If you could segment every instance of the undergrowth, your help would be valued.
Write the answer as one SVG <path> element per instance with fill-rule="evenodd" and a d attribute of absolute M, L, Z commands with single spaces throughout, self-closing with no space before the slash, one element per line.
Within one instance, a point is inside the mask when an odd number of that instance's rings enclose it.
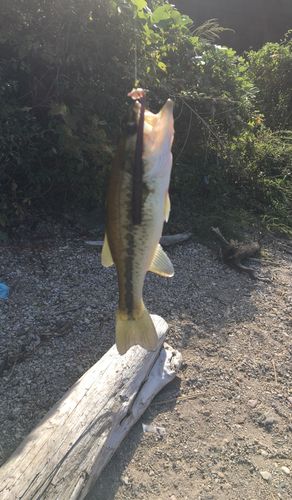
<path fill-rule="evenodd" d="M 0 7 L 0 225 L 4 226 L 11 216 L 24 217 L 30 206 L 50 206 L 58 211 L 65 206 L 82 206 L 89 209 L 104 204 L 110 165 L 132 104 L 126 96 L 133 86 L 136 76 L 147 93 L 148 108 L 155 113 L 170 95 L 174 99 L 175 137 L 173 148 L 174 161 L 170 188 L 173 218 L 178 214 L 198 231 L 205 232 L 208 225 L 218 225 L 223 229 L 242 219 L 253 220 L 271 229 L 276 228 L 291 235 L 292 190 L 291 183 L 292 155 L 291 42 L 288 34 L 282 44 L 267 44 L 259 51 L 239 56 L 231 49 L 213 43 L 222 30 L 215 19 L 196 29 L 191 19 L 181 14 L 170 4 L 157 0 L 99 0 L 93 4 L 90 0 L 61 0 L 52 8 L 51 3 L 38 0 L 4 0 Z"/>

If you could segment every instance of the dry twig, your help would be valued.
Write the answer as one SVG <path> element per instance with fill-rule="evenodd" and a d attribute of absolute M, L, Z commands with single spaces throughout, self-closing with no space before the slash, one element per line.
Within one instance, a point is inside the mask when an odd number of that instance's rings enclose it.
<path fill-rule="evenodd" d="M 276 372 L 274 359 L 272 359 L 273 366 L 274 370 L 275 382 L 277 386 L 278 384 L 277 380 L 277 376 Z"/>
<path fill-rule="evenodd" d="M 168 403 L 177 401 L 190 399 L 194 398 L 198 396 L 204 396 L 204 394 L 202 393 L 197 393 L 195 394 L 194 394 L 186 396 L 182 396 L 173 398 L 166 400 L 156 402 L 152 402 L 150 405 L 150 406 L 154 406 Z"/>

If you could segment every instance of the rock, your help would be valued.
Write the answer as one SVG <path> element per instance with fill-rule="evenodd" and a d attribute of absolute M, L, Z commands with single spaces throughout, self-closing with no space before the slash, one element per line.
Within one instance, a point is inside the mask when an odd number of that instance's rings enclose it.
<path fill-rule="evenodd" d="M 260 450 L 259 451 L 264 458 L 267 458 L 268 456 L 268 452 L 266 450 L 262 449 Z"/>
<path fill-rule="evenodd" d="M 288 476 L 290 475 L 290 469 L 288 467 L 284 466 L 280 468 L 282 469 L 281 470 Z"/>
<path fill-rule="evenodd" d="M 122 484 L 129 485 L 129 478 L 126 476 L 122 477 L 121 476 L 121 481 L 124 483 Z"/>
<path fill-rule="evenodd" d="M 270 472 L 266 471 L 260 471 L 260 474 L 265 481 L 267 481 L 271 480 L 272 476 L 272 474 Z"/>
<path fill-rule="evenodd" d="M 243 425 L 245 423 L 246 417 L 244 416 L 237 416 L 235 419 L 235 423 L 239 425 Z"/>
<path fill-rule="evenodd" d="M 273 414 L 269 412 L 265 414 L 265 422 L 264 422 L 267 427 L 271 426 L 277 422 Z"/>
<path fill-rule="evenodd" d="M 203 411 L 203 416 L 209 417 L 211 414 L 212 413 L 208 410 L 204 410 L 206 411 Z"/>
<path fill-rule="evenodd" d="M 21 410 L 21 408 L 19 407 L 17 407 L 13 409 L 12 412 L 13 415 L 17 415 Z"/>
<path fill-rule="evenodd" d="M 247 404 L 252 408 L 255 408 L 257 406 L 258 402 L 258 400 L 252 399 L 250 400 L 249 400 Z"/>
<path fill-rule="evenodd" d="M 287 401 L 291 404 L 292 404 L 292 397 L 287 397 Z"/>
<path fill-rule="evenodd" d="M 24 386 L 20 386 L 17 390 L 19 396 L 22 397 L 26 389 L 26 387 Z"/>

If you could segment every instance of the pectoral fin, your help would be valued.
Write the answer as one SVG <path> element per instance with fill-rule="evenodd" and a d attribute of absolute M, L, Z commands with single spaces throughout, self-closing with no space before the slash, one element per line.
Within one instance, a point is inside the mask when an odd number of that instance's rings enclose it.
<path fill-rule="evenodd" d="M 158 274 L 165 277 L 170 277 L 174 275 L 174 271 L 173 266 L 170 260 L 166 254 L 163 250 L 160 244 L 158 244 L 155 254 L 150 266 L 149 270 Z"/>
<path fill-rule="evenodd" d="M 167 192 L 165 196 L 164 214 L 164 218 L 166 222 L 168 222 L 170 210 L 171 207 L 170 200 L 168 192 Z"/>
<path fill-rule="evenodd" d="M 107 237 L 107 234 L 105 234 L 104 243 L 103 245 L 101 257 L 102 265 L 106 267 L 109 267 L 114 264 L 110 250 Z"/>

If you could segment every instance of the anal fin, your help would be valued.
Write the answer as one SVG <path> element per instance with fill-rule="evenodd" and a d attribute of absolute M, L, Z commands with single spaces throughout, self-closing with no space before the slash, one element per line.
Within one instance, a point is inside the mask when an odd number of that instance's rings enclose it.
<path fill-rule="evenodd" d="M 171 277 L 174 275 L 174 271 L 173 266 L 170 260 L 166 254 L 163 250 L 160 244 L 158 244 L 154 257 L 149 268 L 149 270 L 162 276 L 167 277 Z"/>
<path fill-rule="evenodd" d="M 114 264 L 109 246 L 107 236 L 107 232 L 105 235 L 104 242 L 101 255 L 101 261 L 103 266 L 108 267 L 109 267 Z"/>

